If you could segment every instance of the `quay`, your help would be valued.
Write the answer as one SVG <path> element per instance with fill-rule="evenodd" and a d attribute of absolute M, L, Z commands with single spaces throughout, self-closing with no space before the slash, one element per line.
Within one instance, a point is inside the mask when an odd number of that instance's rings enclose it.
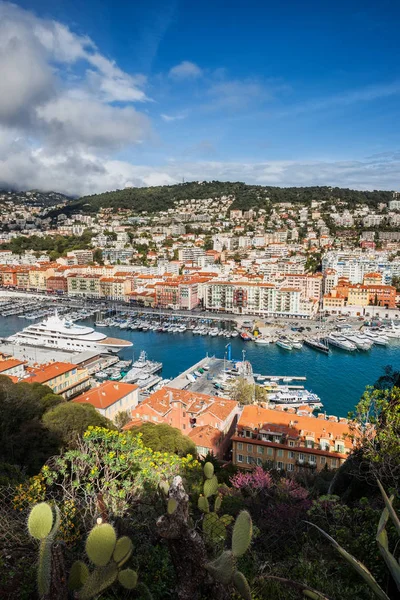
<path fill-rule="evenodd" d="M 67 362 L 87 369 L 89 376 L 118 362 L 119 357 L 113 354 L 101 354 L 97 352 L 73 352 L 64 350 L 50 349 L 43 347 L 13 344 L 9 342 L 2 342 L 0 345 L 0 354 L 10 355 L 19 360 L 24 361 L 30 366 L 52 362 Z"/>

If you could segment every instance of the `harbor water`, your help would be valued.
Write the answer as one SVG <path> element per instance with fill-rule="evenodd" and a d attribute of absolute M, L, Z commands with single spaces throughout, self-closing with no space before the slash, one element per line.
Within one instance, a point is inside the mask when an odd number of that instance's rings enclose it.
<path fill-rule="evenodd" d="M 227 339 L 223 337 L 215 337 L 194 335 L 189 331 L 176 334 L 122 330 L 117 327 L 109 327 L 98 330 L 110 336 L 133 341 L 134 347 L 123 351 L 119 354 L 122 359 L 139 358 L 140 350 L 145 350 L 150 360 L 163 362 L 162 377 L 167 378 L 175 377 L 208 354 L 224 358 L 227 343 L 231 344 L 232 359 L 242 360 L 242 350 L 246 351 L 246 359 L 252 363 L 254 373 L 281 376 L 306 376 L 305 387 L 319 396 L 327 413 L 346 416 L 354 407 L 367 385 L 372 385 L 382 373 L 385 365 L 391 365 L 396 369 L 400 369 L 400 340 L 391 340 L 388 346 L 375 346 L 369 351 L 348 352 L 334 348 L 329 355 L 325 355 L 305 346 L 300 350 L 287 351 L 273 344 L 265 345 L 258 345 L 253 342 L 244 342 L 239 338 Z M 0 317 L 0 337 L 6 337 L 29 325 L 26 321 L 15 316 Z M 94 320 L 88 319 L 84 323 L 90 326 L 95 326 Z M 47 358 L 52 359 L 50 350 Z"/>

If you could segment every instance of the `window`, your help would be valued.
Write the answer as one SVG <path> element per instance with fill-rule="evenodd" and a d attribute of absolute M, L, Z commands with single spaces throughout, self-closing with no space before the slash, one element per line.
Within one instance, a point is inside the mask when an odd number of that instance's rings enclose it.
<path fill-rule="evenodd" d="M 238 454 L 237 457 L 237 462 L 242 463 L 243 461 L 243 456 L 242 454 Z"/>
<path fill-rule="evenodd" d="M 320 458 L 320 464 L 321 464 L 325 465 L 326 463 L 326 457 L 322 456 Z"/>
<path fill-rule="evenodd" d="M 257 457 L 256 461 L 258 466 L 262 466 L 262 459 L 258 457 Z"/>
<path fill-rule="evenodd" d="M 316 462 L 316 457 L 314 455 L 310 455 L 309 460 L 309 462 L 315 464 Z"/>
<path fill-rule="evenodd" d="M 273 453 L 273 448 L 270 448 L 270 446 L 267 450 L 267 454 L 270 456 L 272 456 L 274 452 Z"/>
<path fill-rule="evenodd" d="M 287 467 L 287 471 L 294 471 L 294 465 L 290 463 L 289 463 L 285 466 Z"/>
<path fill-rule="evenodd" d="M 253 458 L 251 456 L 247 456 L 247 464 L 252 464 L 253 462 Z"/>
<path fill-rule="evenodd" d="M 284 463 L 279 461 L 277 464 L 277 469 L 279 470 L 283 470 L 284 468 Z"/>
<path fill-rule="evenodd" d="M 295 453 L 292 451 L 288 451 L 288 458 L 293 459 L 295 458 Z"/>
<path fill-rule="evenodd" d="M 239 442 L 237 444 L 237 450 L 243 450 L 243 443 Z"/>
<path fill-rule="evenodd" d="M 336 449 L 337 451 L 338 452 L 343 454 L 344 452 L 344 445 L 340 444 L 340 445 L 338 444 Z"/>
<path fill-rule="evenodd" d="M 309 448 L 313 448 L 314 446 L 314 442 L 311 440 L 306 440 L 305 443 L 305 447 Z"/>
<path fill-rule="evenodd" d="M 257 453 L 262 455 L 264 451 L 264 448 L 261 446 L 257 446 Z"/>
<path fill-rule="evenodd" d="M 283 458 L 283 450 L 279 449 L 277 452 L 277 456 L 281 458 L 282 456 Z"/>
<path fill-rule="evenodd" d="M 250 453 L 252 453 L 253 449 L 253 446 L 249 444 L 247 444 L 247 451 Z"/>
<path fill-rule="evenodd" d="M 336 468 L 337 466 L 337 459 L 333 459 L 332 458 L 331 463 L 332 468 Z"/>
<path fill-rule="evenodd" d="M 304 455 L 305 454 L 301 453 L 299 455 L 299 461 L 303 462 L 304 460 Z"/>
<path fill-rule="evenodd" d="M 289 447 L 294 447 L 295 446 L 295 442 L 293 441 L 289 441 Z"/>

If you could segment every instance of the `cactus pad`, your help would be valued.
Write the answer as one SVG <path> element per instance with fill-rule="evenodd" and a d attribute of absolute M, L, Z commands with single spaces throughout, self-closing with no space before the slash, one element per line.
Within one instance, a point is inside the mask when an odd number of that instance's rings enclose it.
<path fill-rule="evenodd" d="M 245 576 L 239 571 L 235 571 L 233 578 L 233 582 L 238 592 L 244 600 L 252 600 L 251 592 L 250 587 Z"/>
<path fill-rule="evenodd" d="M 50 534 L 53 523 L 53 513 L 51 508 L 48 503 L 43 502 L 34 506 L 30 513 L 28 520 L 28 528 L 30 535 L 36 539 L 42 540 Z"/>
<path fill-rule="evenodd" d="M 68 588 L 72 591 L 76 591 L 80 589 L 84 584 L 89 576 L 89 572 L 88 568 L 84 562 L 80 561 L 75 561 L 72 566 L 71 569 L 68 582 Z"/>
<path fill-rule="evenodd" d="M 246 552 L 250 545 L 252 536 L 252 521 L 249 513 L 245 510 L 240 512 L 235 522 L 232 538 L 232 552 L 235 557 L 241 557 Z"/>
<path fill-rule="evenodd" d="M 214 474 L 211 479 L 207 479 L 205 480 L 203 488 L 204 494 L 207 498 L 217 493 L 218 489 L 218 482 L 217 478 Z"/>
<path fill-rule="evenodd" d="M 178 504 L 175 498 L 169 498 L 167 506 L 167 511 L 169 515 L 171 515 L 176 511 Z"/>
<path fill-rule="evenodd" d="M 210 462 L 206 462 L 203 469 L 205 477 L 208 479 L 210 479 L 213 477 L 214 473 L 214 465 Z"/>
<path fill-rule="evenodd" d="M 198 506 L 199 510 L 205 513 L 209 513 L 209 503 L 206 497 L 202 495 L 200 495 L 198 499 Z"/>
<path fill-rule="evenodd" d="M 137 573 L 133 570 L 128 568 L 120 572 L 118 576 L 118 580 L 121 585 L 126 589 L 131 590 L 135 588 L 137 584 L 138 578 L 138 577 Z"/>
<path fill-rule="evenodd" d="M 225 585 L 231 583 L 234 571 L 234 558 L 232 552 L 228 551 L 224 551 L 218 558 L 211 562 L 206 565 L 206 569 L 216 580 Z"/>
<path fill-rule="evenodd" d="M 168 482 L 164 481 L 161 481 L 159 485 L 160 490 L 162 491 L 164 495 L 167 495 L 169 491 L 169 486 Z"/>
<path fill-rule="evenodd" d="M 86 542 L 86 552 L 89 558 L 96 566 L 103 567 L 107 565 L 111 558 L 116 544 L 116 533 L 112 525 L 106 523 L 95 526 L 90 532 Z"/>
<path fill-rule="evenodd" d="M 79 592 L 79 600 L 90 600 L 99 595 L 116 581 L 118 573 L 117 565 L 113 562 L 104 567 L 96 567 L 86 580 L 84 585 Z"/>
<path fill-rule="evenodd" d="M 219 495 L 218 495 L 215 500 L 214 509 L 215 512 L 218 512 L 220 510 L 222 502 L 222 497 Z"/>
<path fill-rule="evenodd" d="M 131 554 L 133 549 L 133 545 L 131 540 L 128 536 L 123 536 L 117 540 L 115 548 L 113 555 L 113 560 L 119 565 L 117 566 L 122 566 L 129 558 Z"/>

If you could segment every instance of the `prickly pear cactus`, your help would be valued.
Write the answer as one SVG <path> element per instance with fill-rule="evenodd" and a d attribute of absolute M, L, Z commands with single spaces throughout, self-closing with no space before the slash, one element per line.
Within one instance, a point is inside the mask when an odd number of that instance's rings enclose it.
<path fill-rule="evenodd" d="M 237 518 L 234 526 L 232 540 L 232 550 L 226 550 L 214 560 L 210 562 L 206 565 L 206 569 L 217 581 L 226 585 L 234 585 L 237 591 L 244 600 L 251 600 L 251 592 L 250 587 L 245 577 L 236 567 L 236 562 L 237 558 L 243 556 L 250 546 L 252 535 L 252 523 L 250 515 L 247 511 L 242 511 Z M 208 519 L 207 527 L 211 526 L 210 519 L 211 516 L 218 518 L 215 513 L 210 513 L 205 515 Z"/>

